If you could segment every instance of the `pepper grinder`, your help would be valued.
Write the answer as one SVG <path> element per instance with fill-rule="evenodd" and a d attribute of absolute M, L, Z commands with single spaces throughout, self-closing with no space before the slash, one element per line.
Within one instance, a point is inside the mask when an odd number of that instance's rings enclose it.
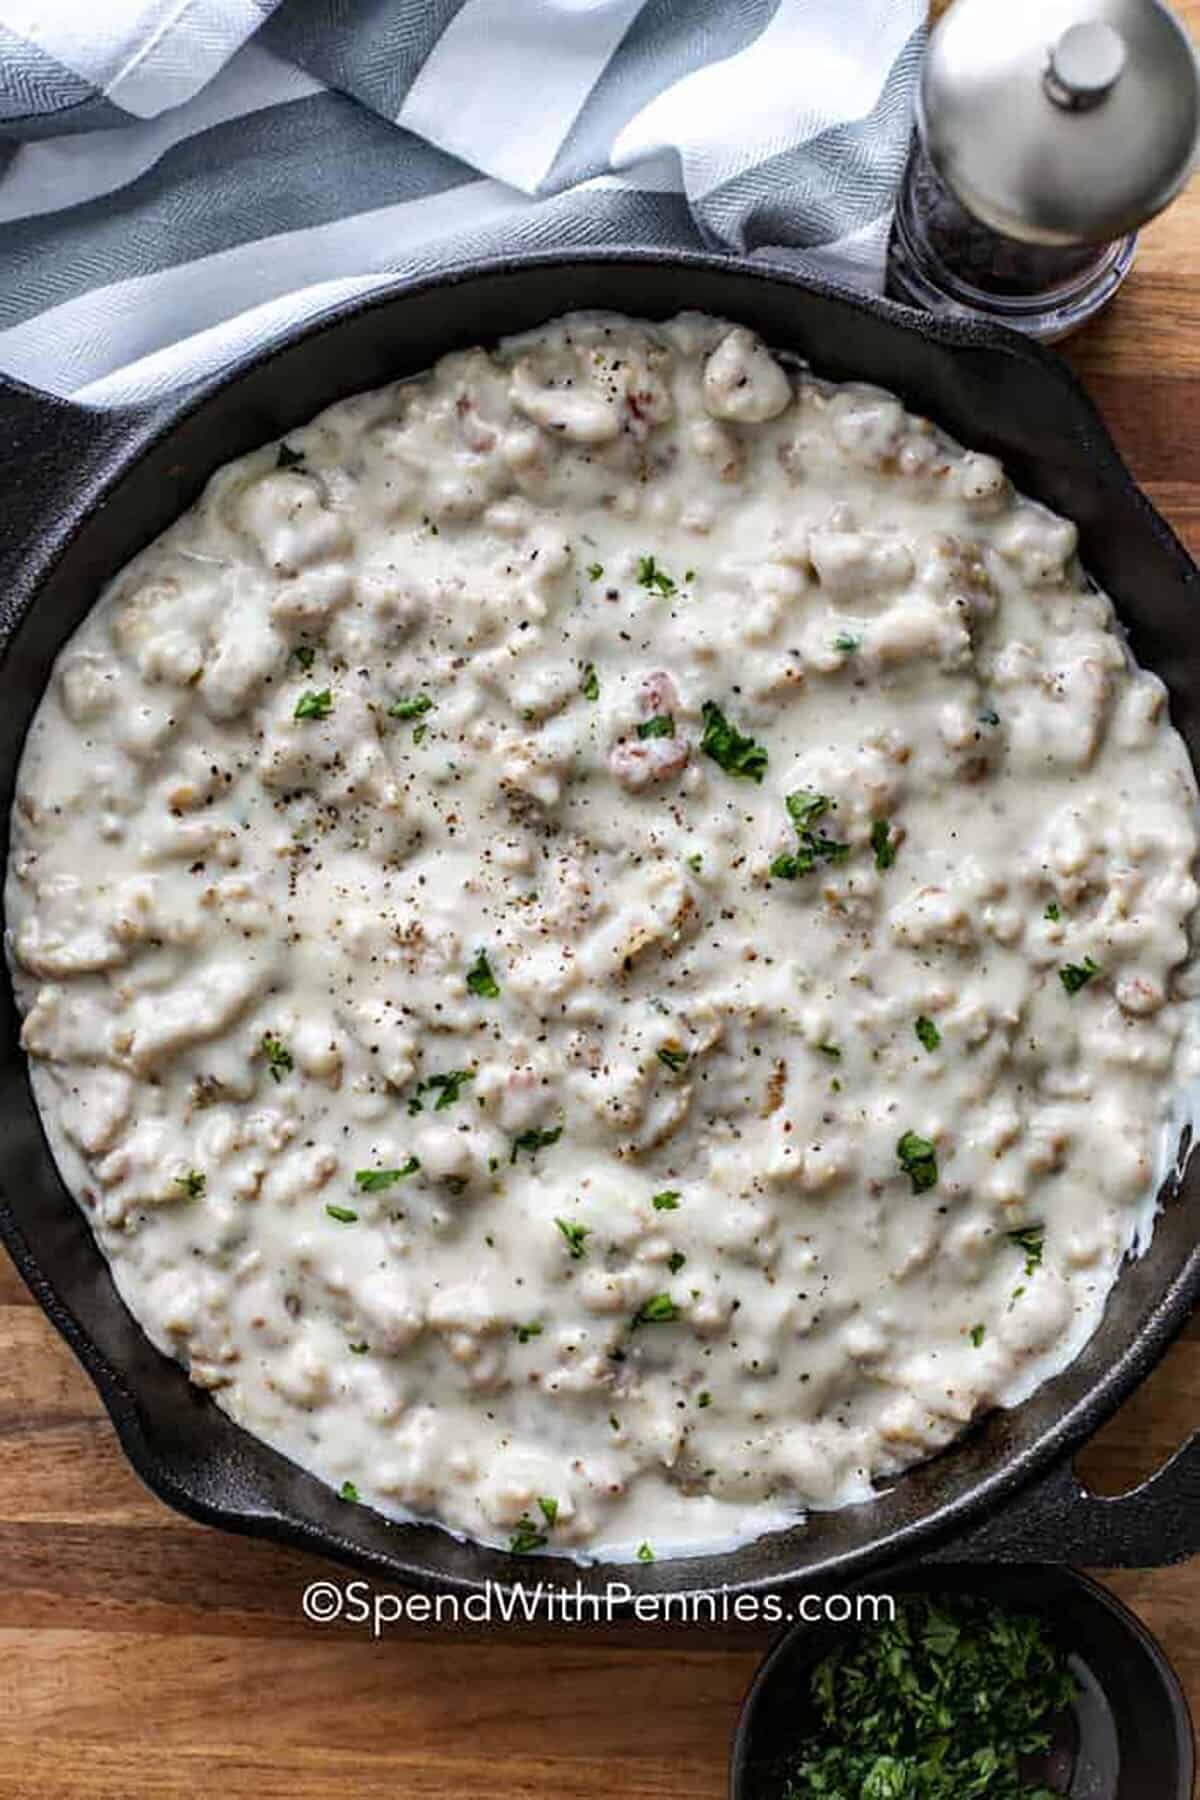
<path fill-rule="evenodd" d="M 900 193 L 888 258 L 888 291 L 898 299 L 934 311 L 983 315 L 1045 341 L 1065 337 L 1111 300 L 1132 265 L 1138 227 L 1170 203 L 1192 173 L 1200 130 L 1200 68 L 1182 24 L 1156 0 L 955 0 L 931 34 L 919 92 L 914 143 Z"/>

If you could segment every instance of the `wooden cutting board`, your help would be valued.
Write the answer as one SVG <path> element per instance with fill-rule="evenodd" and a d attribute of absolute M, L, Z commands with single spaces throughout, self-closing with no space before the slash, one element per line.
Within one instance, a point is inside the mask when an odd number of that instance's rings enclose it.
<path fill-rule="evenodd" d="M 652 1627 L 484 1637 L 408 1626 L 375 1643 L 357 1627 L 307 1625 L 300 1595 L 314 1577 L 347 1578 L 329 1565 L 184 1523 L 144 1490 L 127 1468 L 92 1389 L 0 1253 L 0 1655 L 0 1800 L 328 1800 L 597 1800 L 623 1794 L 650 1800 L 716 1800 L 724 1791 L 728 1745 L 740 1699 L 771 1634 L 765 1626 L 681 1633 Z M 1113 309 L 1072 344 L 1069 355 L 1092 389 L 1140 481 L 1200 555 L 1200 184 L 1145 234 L 1136 271 Z M 1200 1332 L 1193 1326 L 1142 1391 L 1089 1449 L 1080 1467 L 1102 1492 L 1121 1492 L 1160 1463 L 1200 1420 Z M 1200 1716 L 1200 1561 L 1172 1571 L 1114 1574 L 1111 1585 L 1142 1614 L 1179 1667 Z M 1200 0 L 1187 0 L 1192 30 L 1200 36 Z"/>

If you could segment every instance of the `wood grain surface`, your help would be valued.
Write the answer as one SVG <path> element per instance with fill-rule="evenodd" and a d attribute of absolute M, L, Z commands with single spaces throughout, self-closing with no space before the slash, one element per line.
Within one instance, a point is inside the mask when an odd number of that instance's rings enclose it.
<path fill-rule="evenodd" d="M 491 1635 L 405 1626 L 376 1643 L 359 1627 L 307 1625 L 300 1594 L 314 1577 L 346 1575 L 314 1560 L 186 1524 L 143 1489 L 126 1465 L 91 1387 L 0 1253 L 0 1656 L 0 1800 L 175 1800 L 213 1794 L 225 1800 L 463 1800 L 591 1800 L 618 1794 L 658 1800 L 716 1800 L 724 1791 L 728 1745 L 739 1702 L 771 1633 L 764 1627 L 678 1633 L 662 1627 Z M 1200 185 L 1144 233 L 1136 270 L 1114 306 L 1068 348 L 1139 478 L 1185 539 L 1200 554 Z M 1119 1493 L 1157 1465 L 1200 1420 L 1200 1332 L 1193 1325 L 1140 1393 L 1088 1449 L 1080 1466 L 1100 1490 Z M 1200 1716 L 1200 1560 L 1179 1570 L 1114 1574 L 1112 1585 L 1164 1640 Z M 1192 29 L 1200 32 L 1200 0 L 1188 0 Z"/>

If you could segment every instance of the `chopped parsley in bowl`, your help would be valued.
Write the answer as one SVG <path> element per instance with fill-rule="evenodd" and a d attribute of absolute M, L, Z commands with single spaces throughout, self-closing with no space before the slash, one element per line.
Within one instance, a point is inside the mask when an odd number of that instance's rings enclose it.
<path fill-rule="evenodd" d="M 834 1620 L 794 1625 L 779 1638 L 751 1685 L 733 1744 L 730 1800 L 1078 1800 L 1193 1800 L 1194 1747 L 1186 1699 L 1164 1654 L 1139 1620 L 1099 1584 L 1063 1565 L 948 1566 L 920 1568 L 832 1595 Z"/>

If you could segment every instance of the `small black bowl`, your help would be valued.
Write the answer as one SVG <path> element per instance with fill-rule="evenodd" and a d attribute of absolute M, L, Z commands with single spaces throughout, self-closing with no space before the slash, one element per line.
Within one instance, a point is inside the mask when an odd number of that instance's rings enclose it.
<path fill-rule="evenodd" d="M 946 1565 L 912 1569 L 887 1581 L 865 1582 L 848 1593 L 982 1595 L 1017 1611 L 1040 1615 L 1066 1650 L 1080 1691 L 1070 1713 L 1061 1722 L 1045 1767 L 1028 1772 L 1070 1800 L 1193 1800 L 1195 1754 L 1191 1716 L 1179 1680 L 1162 1650 L 1145 1626 L 1105 1588 L 1066 1566 L 1010 1566 Z M 795 1624 L 776 1643 L 758 1671 L 744 1701 L 732 1749 L 730 1800 L 775 1800 L 782 1789 L 780 1760 L 802 1747 L 810 1720 L 809 1681 L 813 1666 L 836 1644 L 871 1624 Z"/>

